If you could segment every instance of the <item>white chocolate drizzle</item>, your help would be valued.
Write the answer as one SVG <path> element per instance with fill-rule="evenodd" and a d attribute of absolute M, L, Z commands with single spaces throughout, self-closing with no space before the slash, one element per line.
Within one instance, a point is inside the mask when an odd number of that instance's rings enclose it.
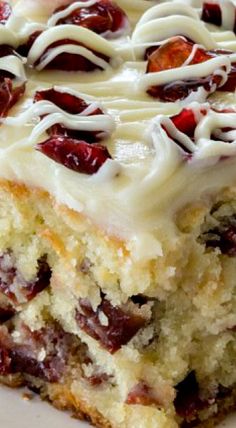
<path fill-rule="evenodd" d="M 57 56 L 61 53 L 64 52 L 72 53 L 84 56 L 96 65 L 104 69 L 110 66 L 108 63 L 92 52 L 88 49 L 96 50 L 95 51 L 107 56 L 109 58 L 115 58 L 115 51 L 109 43 L 100 36 L 89 30 L 82 27 L 78 27 L 73 25 L 62 25 L 60 26 L 50 28 L 45 31 L 36 39 L 31 48 L 28 55 L 28 62 L 29 66 L 33 66 L 43 55 L 43 59 L 38 64 L 37 68 L 41 70 Z M 64 44 L 60 46 L 52 48 L 47 51 L 48 48 L 54 43 L 64 39 L 69 39 L 84 45 L 87 47 L 73 45 L 69 43 Z"/>

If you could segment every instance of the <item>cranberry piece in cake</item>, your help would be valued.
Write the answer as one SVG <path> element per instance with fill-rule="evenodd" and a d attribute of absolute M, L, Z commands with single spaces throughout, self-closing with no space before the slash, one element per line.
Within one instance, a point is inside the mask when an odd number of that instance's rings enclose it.
<path fill-rule="evenodd" d="M 109 301 L 104 298 L 95 312 L 87 299 L 80 299 L 80 310 L 77 310 L 76 316 L 76 320 L 80 328 L 90 336 L 97 340 L 101 345 L 104 348 L 112 354 L 119 350 L 122 346 L 127 344 L 145 324 L 145 319 L 139 316 L 129 313 L 118 307 L 114 307 Z M 100 318 L 103 313 L 107 320 L 107 325 L 103 325 Z"/>
<path fill-rule="evenodd" d="M 233 217 L 231 218 L 226 218 L 221 221 L 218 227 L 210 230 L 203 236 L 205 244 L 207 248 L 218 248 L 221 252 L 223 254 L 227 255 L 231 257 L 236 257 L 236 231 L 235 218 Z"/>
<path fill-rule="evenodd" d="M 202 48 L 196 48 L 194 51 L 194 43 L 182 37 L 176 37 L 158 48 L 148 57 L 147 73 L 155 73 L 180 67 L 186 65 L 192 65 L 201 63 L 210 60 L 217 55 L 213 52 L 207 51 Z M 206 77 L 197 79 L 190 79 L 169 84 L 150 87 L 147 91 L 150 95 L 161 100 L 174 102 L 178 100 L 186 98 L 192 91 L 196 91 L 199 87 L 203 87 L 206 91 L 210 91 L 213 85 L 217 87 L 219 86 L 222 80 L 220 76 L 214 75 L 213 74 Z"/>
<path fill-rule="evenodd" d="M 73 336 L 64 332 L 58 324 L 55 323 L 39 330 L 31 332 L 28 327 L 21 325 L 19 332 L 22 342 L 15 343 L 5 327 L 0 327 L 0 375 L 6 375 L 19 373 L 33 376 L 50 383 L 55 382 L 59 382 L 63 375 L 66 369 L 66 364 L 70 354 L 75 348 L 75 344 Z"/>
<path fill-rule="evenodd" d="M 185 379 L 176 386 L 177 394 L 174 403 L 177 414 L 187 422 L 192 422 L 198 419 L 198 412 L 209 407 L 209 403 L 210 399 L 209 400 L 205 399 L 201 399 L 200 394 L 200 389 L 194 372 L 190 372 Z"/>
<path fill-rule="evenodd" d="M 12 12 L 12 8 L 11 8 L 10 4 L 4 1 L 0 1 L 0 24 L 6 24 Z"/>
<path fill-rule="evenodd" d="M 35 279 L 31 281 L 27 281 L 16 268 L 15 259 L 12 253 L 9 250 L 0 256 L 0 291 L 12 302 L 16 305 L 32 300 L 37 294 L 45 289 L 50 283 L 51 271 L 44 255 L 38 262 L 38 268 L 37 275 Z"/>
<path fill-rule="evenodd" d="M 126 404 L 135 405 L 150 406 L 154 404 L 155 405 L 159 406 L 163 405 L 158 400 L 153 389 L 144 382 L 140 382 L 130 391 L 126 400 Z"/>
<path fill-rule="evenodd" d="M 66 112 L 72 114 L 81 114 L 83 117 L 83 112 L 92 104 L 87 104 L 83 99 L 71 94 L 64 92 L 60 92 L 53 88 L 45 90 L 35 92 L 34 101 L 35 102 L 46 100 L 51 102 Z M 68 137 L 80 140 L 84 140 L 89 143 L 93 143 L 100 140 L 104 136 L 104 132 L 100 131 L 86 131 L 69 129 L 61 124 L 55 124 L 47 130 L 48 134 L 51 136 L 59 135 Z M 97 107 L 91 110 L 86 116 L 101 115 L 104 113 L 100 108 Z"/>
<path fill-rule="evenodd" d="M 74 171 L 90 175 L 96 173 L 105 162 L 108 159 L 112 159 L 106 147 L 97 143 L 92 145 L 87 142 L 61 136 L 54 136 L 44 142 L 38 144 L 36 148 L 45 155 L 57 162 Z"/>
<path fill-rule="evenodd" d="M 108 0 L 100 0 L 89 6 L 79 7 L 66 16 L 61 18 L 57 21 L 56 25 L 65 24 L 71 24 L 75 25 L 82 26 L 91 30 L 98 34 L 111 35 L 115 36 L 117 32 L 128 25 L 128 19 L 125 13 L 115 2 Z M 58 9 L 54 13 L 59 12 L 65 10 L 69 6 L 65 6 Z"/>

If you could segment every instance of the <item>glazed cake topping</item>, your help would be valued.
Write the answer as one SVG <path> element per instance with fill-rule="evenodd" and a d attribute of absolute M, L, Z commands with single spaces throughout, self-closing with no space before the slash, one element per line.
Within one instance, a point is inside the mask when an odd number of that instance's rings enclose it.
<path fill-rule="evenodd" d="M 13 6 L 13 13 L 5 25 L 0 28 L 4 36 L 4 42 L 25 55 L 24 59 L 15 55 L 11 61 L 20 68 L 13 73 L 23 79 L 23 68 L 28 77 L 26 94 L 16 107 L 15 111 L 2 122 L 1 131 L 5 141 L 9 141 L 7 147 L 3 144 L 1 152 L 1 177 L 11 178 L 45 188 L 61 202 L 78 211 L 84 212 L 103 227 L 119 235 L 140 237 L 136 243 L 150 238 L 148 231 L 156 227 L 169 200 L 173 201 L 168 211 L 170 216 L 179 207 L 191 200 L 192 194 L 196 197 L 214 183 L 215 188 L 222 187 L 233 180 L 235 145 L 234 131 L 223 131 L 228 127 L 234 129 L 235 112 L 218 112 L 210 106 L 225 98 L 220 110 L 228 106 L 228 100 L 233 100 L 235 87 L 235 35 L 222 31 L 213 31 L 201 19 L 201 7 L 193 8 L 190 2 L 169 2 L 157 4 L 143 0 L 136 0 L 132 6 L 123 1 L 109 2 L 116 11 L 122 9 L 123 20 L 120 28 L 110 26 L 110 31 L 115 30 L 113 35 L 102 31 L 97 34 L 87 20 L 86 28 L 80 25 L 80 20 L 93 18 L 98 22 L 100 8 L 105 2 L 60 2 L 46 7 L 44 3 L 23 3 L 19 0 Z M 174 125 L 187 110 L 189 115 L 201 113 L 201 120 L 196 120 L 196 129 L 178 129 Z M 152 244 L 153 251 L 161 254 L 161 248 L 157 242 Z M 132 30 L 128 35 L 126 15 L 130 18 Z M 183 180 L 188 181 L 188 187 L 181 191 Z M 226 169 L 224 163 L 228 164 L 227 173 L 222 177 L 220 172 Z M 9 69 L 11 62 L 3 60 Z M 93 201 L 87 198 L 87 194 L 93 195 Z M 229 92 L 219 94 L 218 89 Z M 196 101 L 201 104 L 190 104 Z"/>

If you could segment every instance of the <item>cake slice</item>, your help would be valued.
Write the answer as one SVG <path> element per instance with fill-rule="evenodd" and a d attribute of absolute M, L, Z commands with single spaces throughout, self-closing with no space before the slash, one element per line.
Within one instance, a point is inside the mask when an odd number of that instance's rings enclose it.
<path fill-rule="evenodd" d="M 77 417 L 91 421 L 95 427 L 128 428 L 185 428 L 215 426 L 225 414 L 236 408 L 236 377 L 234 370 L 236 351 L 236 176 L 235 35 L 211 14 L 206 18 L 211 2 L 163 2 L 159 4 L 145 0 L 136 0 L 130 5 L 122 0 L 57 1 L 53 4 L 42 0 L 0 2 L 0 31 L 4 42 L 0 47 L 1 102 L 0 155 L 0 382 L 11 387 L 25 385 L 59 408 L 71 410 Z M 215 2 L 218 13 L 228 6 L 222 2 Z"/>

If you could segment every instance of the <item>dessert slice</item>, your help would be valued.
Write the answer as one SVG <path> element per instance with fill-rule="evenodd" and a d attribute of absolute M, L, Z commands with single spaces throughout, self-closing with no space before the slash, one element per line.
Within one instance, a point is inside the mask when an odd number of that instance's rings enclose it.
<path fill-rule="evenodd" d="M 96 426 L 129 427 L 193 427 L 217 418 L 234 405 L 235 378 L 232 372 L 235 338 L 234 277 L 236 245 L 235 232 L 236 205 L 234 188 L 230 183 L 235 174 L 235 155 L 236 151 L 235 122 L 236 113 L 231 109 L 220 110 L 210 105 L 194 103 L 174 116 L 159 115 L 153 119 L 152 132 L 178 160 L 180 166 L 175 175 L 175 187 L 172 179 L 164 185 L 171 186 L 173 201 L 169 218 L 164 219 L 161 211 L 155 212 L 162 226 L 135 236 L 119 237 L 99 227 L 89 218 L 57 202 L 49 193 L 5 180 L 1 181 L 1 217 L 5 222 L 5 228 L 1 230 L 1 260 L 0 267 L 2 306 L 2 322 L 0 340 L 0 363 L 1 381 L 9 386 L 26 385 L 51 401 L 57 407 L 70 409 L 80 417 L 90 418 Z M 74 99 L 82 105 L 82 100 L 61 91 L 61 97 L 58 102 L 58 89 L 36 91 L 33 109 L 49 100 L 57 103 L 57 108 L 69 109 L 66 101 Z M 61 157 L 56 159 L 43 149 L 50 143 L 41 143 L 41 153 L 35 150 L 35 159 L 49 159 L 50 164 L 78 174 L 74 168 Z M 64 150 L 66 128 L 61 124 L 49 129 L 51 147 L 57 144 L 57 150 Z M 79 148 L 86 144 L 97 148 L 97 142 L 80 142 L 78 129 L 73 141 Z M 74 153 L 72 163 L 85 162 Z M 82 173 L 92 178 L 95 172 L 89 170 Z M 193 188 L 197 189 L 197 198 L 192 196 Z M 44 114 L 41 123 L 50 117 Z M 163 193 L 162 204 L 167 203 Z"/>
<path fill-rule="evenodd" d="M 10 386 L 25 385 L 60 408 L 71 410 L 76 416 L 90 420 L 97 427 L 126 428 L 190 428 L 217 424 L 221 417 L 235 407 L 236 375 L 233 370 L 236 353 L 236 317 L 235 282 L 236 258 L 236 126 L 234 56 L 201 21 L 197 10 L 174 1 L 157 5 L 145 0 L 137 0 L 131 5 L 124 1 L 90 0 L 80 2 L 56 1 L 54 6 L 43 0 L 11 1 L 12 12 L 1 27 L 7 46 L 3 53 L 4 65 L 12 75 L 2 77 L 25 86 L 19 98 L 10 93 L 15 103 L 4 100 L 0 134 L 0 382 Z M 135 27 L 131 38 L 126 34 L 128 18 Z"/>

